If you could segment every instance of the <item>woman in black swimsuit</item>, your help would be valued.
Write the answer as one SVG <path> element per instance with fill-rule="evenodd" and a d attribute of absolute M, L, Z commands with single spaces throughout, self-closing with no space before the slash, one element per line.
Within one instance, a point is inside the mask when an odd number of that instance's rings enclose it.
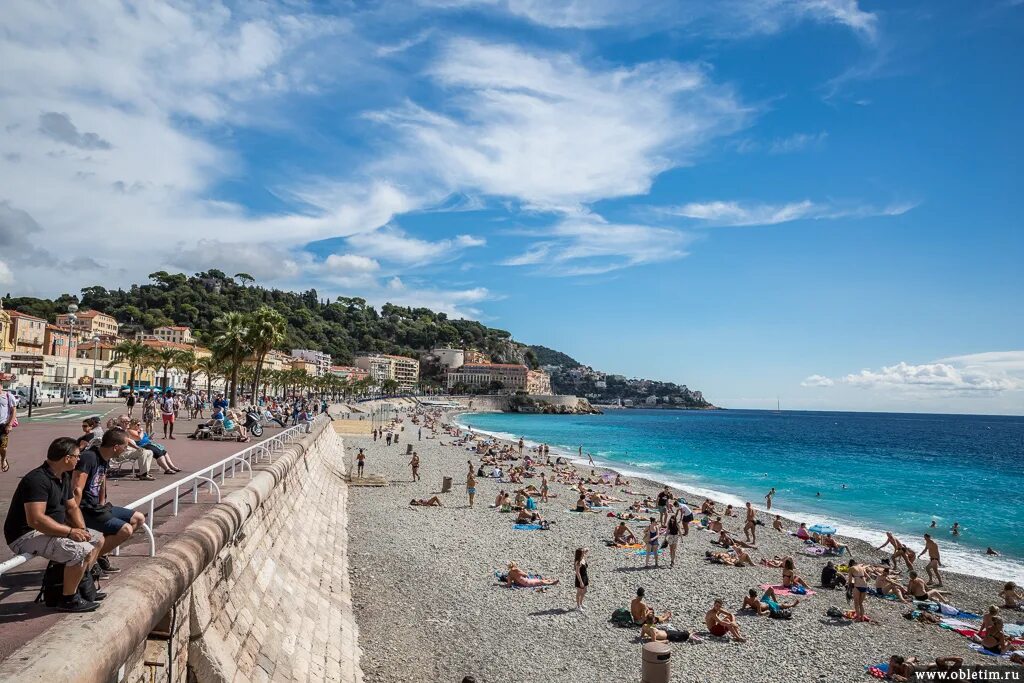
<path fill-rule="evenodd" d="M 588 548 L 579 548 L 575 550 L 574 564 L 576 595 L 576 605 L 578 611 L 583 611 L 583 604 L 585 595 L 589 585 L 589 578 L 586 557 L 588 552 Z"/>
<path fill-rule="evenodd" d="M 1001 654 L 1012 647 L 1012 639 L 1005 635 L 1004 630 L 1004 623 L 1002 617 L 998 616 L 993 616 L 986 634 L 983 638 L 976 635 L 972 638 L 975 642 L 980 644 L 987 650 L 996 654 Z"/>

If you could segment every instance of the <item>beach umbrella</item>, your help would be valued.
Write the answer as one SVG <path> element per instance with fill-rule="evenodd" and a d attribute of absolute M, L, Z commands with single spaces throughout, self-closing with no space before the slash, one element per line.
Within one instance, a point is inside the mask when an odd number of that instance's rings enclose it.
<path fill-rule="evenodd" d="M 809 532 L 821 535 L 832 535 L 836 533 L 836 528 L 831 526 L 821 524 L 817 524 L 807 528 Z"/>

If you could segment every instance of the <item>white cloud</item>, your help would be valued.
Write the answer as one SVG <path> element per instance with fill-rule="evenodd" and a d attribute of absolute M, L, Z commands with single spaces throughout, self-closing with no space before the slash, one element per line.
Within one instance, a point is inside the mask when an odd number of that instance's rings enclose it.
<path fill-rule="evenodd" d="M 343 273 L 357 272 L 366 273 L 377 272 L 380 268 L 380 264 L 373 259 L 361 255 L 351 254 L 331 254 L 325 260 L 324 265 L 326 269 Z"/>
<path fill-rule="evenodd" d="M 533 207 L 569 211 L 594 200 L 647 193 L 654 178 L 665 170 L 687 162 L 703 144 L 742 125 L 749 113 L 727 87 L 712 84 L 704 67 L 668 62 L 647 63 L 628 68 L 590 69 L 568 54 L 530 51 L 514 46 L 459 39 L 450 41 L 427 73 L 436 83 L 449 91 L 447 111 L 433 111 L 413 104 L 374 113 L 371 118 L 399 135 L 397 148 L 377 168 L 382 172 L 421 179 L 427 171 L 449 189 L 511 198 Z"/>
<path fill-rule="evenodd" d="M 0 260 L 0 285 L 6 285 L 14 283 L 14 277 L 12 272 L 8 266 L 4 261 Z"/>
<path fill-rule="evenodd" d="M 596 214 L 584 214 L 564 219 L 543 232 L 544 238 L 533 244 L 523 252 L 502 262 L 506 266 L 534 266 L 537 272 L 555 276 L 594 275 L 629 267 L 676 259 L 686 255 L 685 247 L 691 237 L 674 229 L 642 225 L 610 223 Z"/>
<path fill-rule="evenodd" d="M 817 133 L 795 133 L 788 136 L 762 141 L 747 139 L 739 141 L 736 145 L 737 150 L 742 153 L 764 152 L 773 155 L 788 154 L 822 146 L 828 136 L 828 132 L 822 131 Z"/>
<path fill-rule="evenodd" d="M 746 226 L 773 225 L 796 220 L 813 219 L 817 220 L 877 216 L 899 216 L 915 207 L 917 203 L 903 203 L 880 207 L 861 205 L 813 202 L 809 199 L 785 204 L 747 203 L 728 201 L 697 202 L 664 209 L 669 214 L 701 221 L 713 226 Z"/>
<path fill-rule="evenodd" d="M 637 27 L 655 30 L 682 26 L 727 38 L 734 38 L 757 34 L 773 34 L 804 20 L 839 24 L 867 38 L 874 38 L 878 16 L 859 7 L 858 0 L 699 0 L 653 0 L 625 5 L 619 0 L 420 0 L 421 4 L 437 7 L 470 7 L 495 8 L 543 26 L 555 28 L 596 29 L 612 27 Z"/>
<path fill-rule="evenodd" d="M 855 387 L 900 392 L 908 396 L 918 397 L 931 395 L 948 396 L 991 396 L 1007 392 L 1024 391 L 1024 351 L 1007 351 L 982 353 L 950 357 L 924 364 L 911 364 L 903 361 L 876 370 L 864 369 L 835 380 L 819 375 L 812 375 L 803 382 L 802 386 L 831 386 L 838 383 Z"/>
<path fill-rule="evenodd" d="M 362 254 L 406 265 L 428 263 L 452 258 L 463 249 L 482 246 L 487 243 L 484 239 L 469 235 L 459 235 L 451 239 L 446 239 L 433 242 L 412 237 L 396 227 L 389 227 L 384 229 L 352 235 L 347 241 L 350 248 Z"/>

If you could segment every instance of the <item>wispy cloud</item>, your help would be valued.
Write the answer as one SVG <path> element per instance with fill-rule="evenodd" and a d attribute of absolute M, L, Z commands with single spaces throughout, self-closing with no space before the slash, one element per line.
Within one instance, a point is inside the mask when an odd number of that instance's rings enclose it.
<path fill-rule="evenodd" d="M 795 133 L 788 136 L 761 141 L 747 138 L 736 143 L 736 149 L 741 153 L 749 153 L 762 152 L 773 155 L 793 153 L 810 149 L 821 148 L 828 136 L 828 132 L 822 131 L 817 133 Z"/>
<path fill-rule="evenodd" d="M 1007 351 L 979 353 L 945 358 L 929 363 L 913 364 L 902 361 L 879 369 L 864 369 L 858 372 L 848 374 L 836 380 L 820 375 L 813 375 L 804 380 L 802 386 L 832 386 L 840 384 L 868 389 L 880 389 L 888 391 L 898 391 L 911 396 L 934 395 L 988 396 L 1015 391 L 1024 391 L 1024 351 Z"/>
<path fill-rule="evenodd" d="M 663 209 L 669 214 L 698 221 L 709 226 L 757 226 L 772 225 L 799 220 L 815 220 L 878 216 L 899 216 L 914 208 L 917 203 L 900 203 L 881 207 L 859 204 L 822 203 L 808 200 L 781 204 L 747 203 L 728 201 L 697 202 Z"/>
<path fill-rule="evenodd" d="M 486 239 L 466 234 L 458 235 L 453 238 L 434 241 L 423 240 L 409 235 L 397 227 L 392 226 L 384 229 L 359 233 L 347 239 L 347 243 L 353 250 L 363 255 L 382 259 L 406 265 L 428 263 L 451 259 L 464 249 L 485 246 Z"/>

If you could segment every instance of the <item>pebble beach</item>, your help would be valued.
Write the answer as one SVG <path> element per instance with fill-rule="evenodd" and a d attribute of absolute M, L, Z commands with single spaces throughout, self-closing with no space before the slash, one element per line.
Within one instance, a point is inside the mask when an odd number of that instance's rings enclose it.
<path fill-rule="evenodd" d="M 949 630 L 903 618 L 911 606 L 870 597 L 865 605 L 870 624 L 826 617 L 828 608 L 850 609 L 844 591 L 819 588 L 819 575 L 827 559 L 798 554 L 803 541 L 771 528 L 772 515 L 758 509 L 757 549 L 748 551 L 755 562 L 778 555 L 794 556 L 799 573 L 816 593 L 803 597 L 791 620 L 775 620 L 738 609 L 748 589 L 781 582 L 781 568 L 733 567 L 705 561 L 705 551 L 722 549 L 710 543 L 717 535 L 692 525 L 690 534 L 680 538 L 675 567 L 669 568 L 667 551 L 656 568 L 633 550 L 605 547 L 618 521 L 597 512 L 575 513 L 576 491 L 552 480 L 549 491 L 558 497 L 539 505 L 540 514 L 555 525 L 544 531 L 513 530 L 513 516 L 490 507 L 500 489 L 513 492 L 529 483 L 539 486 L 539 476 L 518 485 L 478 477 L 475 506 L 470 509 L 464 483 L 469 459 L 475 468 L 481 459 L 448 434 L 424 429 L 419 441 L 416 428 L 406 415 L 397 446 L 365 436 L 345 436 L 346 460 L 352 467 L 357 449 L 366 449 L 366 474 L 383 476 L 390 485 L 349 489 L 349 555 L 363 669 L 367 681 L 461 681 L 466 674 L 487 682 L 616 682 L 640 680 L 642 642 L 639 629 L 614 627 L 608 620 L 615 608 L 627 607 L 638 586 L 645 587 L 647 602 L 658 611 L 672 610 L 671 626 L 695 633 L 702 642 L 672 644 L 672 681 L 723 681 L 870 680 L 864 669 L 897 654 L 929 661 L 939 656 L 960 656 L 969 664 L 1006 663 L 971 651 L 967 639 Z M 1000 582 L 944 571 L 944 589 L 951 592 L 950 604 L 978 614 L 997 602 Z M 747 643 L 710 637 L 703 616 L 718 596 L 735 615 Z M 499 584 L 494 572 L 503 571 L 512 560 L 531 573 L 561 580 L 545 590 L 512 589 Z M 574 608 L 573 553 L 577 547 L 588 547 L 590 585 L 583 612 Z M 851 556 L 862 562 L 877 562 L 889 554 L 844 536 L 836 537 L 851 548 Z M 663 487 L 658 482 L 631 479 L 628 489 L 654 496 Z M 419 455 L 421 482 L 412 482 L 407 447 L 410 442 Z M 411 498 L 441 497 L 443 507 L 410 507 Z M 724 518 L 726 530 L 742 540 L 742 517 Z M 704 499 L 675 489 L 696 511 Z M 1007 624 L 1024 621 L 1024 613 L 1002 612 Z M 602 487 L 607 494 L 632 501 L 619 487 Z M 439 493 L 445 476 L 454 479 L 451 492 Z M 924 546 L 921 538 L 903 538 L 915 551 Z M 798 520 L 784 520 L 786 531 L 796 530 Z M 639 535 L 645 524 L 630 521 L 630 528 Z M 628 503 L 614 503 L 614 511 L 626 511 Z M 591 467 L 577 467 L 587 476 Z M 905 585 L 905 568 L 898 582 Z"/>

